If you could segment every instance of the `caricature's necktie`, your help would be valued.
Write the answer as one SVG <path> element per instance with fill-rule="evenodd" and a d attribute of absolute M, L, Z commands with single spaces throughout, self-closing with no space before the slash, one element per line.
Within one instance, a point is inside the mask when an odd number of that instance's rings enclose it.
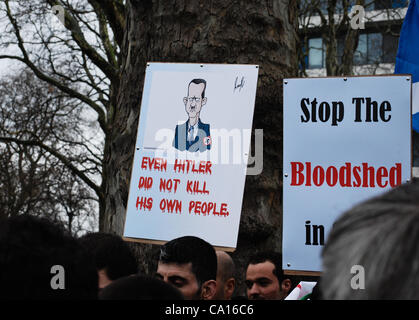
<path fill-rule="evenodd" d="M 188 141 L 193 141 L 194 139 L 194 128 L 193 126 L 189 126 L 188 131 Z"/>

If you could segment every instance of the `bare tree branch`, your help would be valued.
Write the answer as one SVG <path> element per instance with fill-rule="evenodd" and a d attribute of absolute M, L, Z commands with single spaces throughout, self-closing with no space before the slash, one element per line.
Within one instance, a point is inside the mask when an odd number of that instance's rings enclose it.
<path fill-rule="evenodd" d="M 98 68 L 102 70 L 111 81 L 114 81 L 118 79 L 118 71 L 114 67 L 114 66 L 101 57 L 98 53 L 88 42 L 85 38 L 83 33 L 78 23 L 69 12 L 69 10 L 65 10 L 65 26 L 71 33 L 73 40 L 77 43 L 80 48 Z M 52 0 L 45 0 L 52 6 L 59 5 L 64 7 L 60 1 Z"/>
<path fill-rule="evenodd" d="M 35 73 L 38 78 L 51 84 L 55 86 L 64 92 L 84 102 L 97 112 L 98 116 L 98 120 L 101 127 L 104 132 L 107 132 L 106 117 L 105 113 L 102 108 L 90 99 L 77 91 L 72 89 L 51 77 L 47 75 L 38 69 L 30 59 L 24 46 L 24 43 L 20 34 L 19 27 L 16 21 L 12 15 L 10 9 L 9 4 L 9 0 L 5 0 L 6 7 L 7 11 L 7 15 L 10 21 L 13 26 L 15 34 L 17 38 L 19 47 L 24 58 L 18 56 L 4 55 L 0 55 L 0 59 L 14 59 L 20 61 L 24 63 Z"/>
<path fill-rule="evenodd" d="M 100 5 L 97 4 L 96 1 L 91 1 L 91 3 L 95 10 L 99 23 L 99 31 L 101 40 L 104 46 L 105 50 L 109 63 L 111 63 L 116 69 L 118 68 L 118 64 L 116 54 L 117 56 L 116 51 L 111 42 L 108 31 L 107 19 Z"/>
<path fill-rule="evenodd" d="M 97 6 L 101 7 L 105 14 L 113 32 L 116 42 L 121 49 L 123 38 L 123 31 L 125 27 L 125 7 L 122 0 L 103 0 L 99 1 L 95 0 L 89 0 L 89 2 L 93 7 Z"/>
<path fill-rule="evenodd" d="M 62 162 L 65 166 L 69 168 L 71 172 L 77 176 L 91 188 L 95 191 L 99 198 L 103 197 L 102 191 L 99 186 L 98 186 L 90 179 L 78 169 L 64 156 L 52 148 L 44 144 L 40 141 L 34 140 L 23 140 L 10 137 L 4 137 L 0 136 L 0 141 L 7 143 L 13 142 L 22 145 L 33 146 L 37 146 L 50 153 Z"/>

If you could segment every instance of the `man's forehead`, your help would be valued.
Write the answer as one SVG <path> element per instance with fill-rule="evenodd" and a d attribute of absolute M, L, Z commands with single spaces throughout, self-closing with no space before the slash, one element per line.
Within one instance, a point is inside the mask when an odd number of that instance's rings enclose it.
<path fill-rule="evenodd" d="M 192 264 L 191 262 L 183 264 L 173 263 L 169 263 L 159 262 L 158 265 L 157 272 L 160 273 L 164 273 L 168 276 L 178 275 L 179 276 L 185 277 L 190 275 L 194 276 L 192 272 Z"/>
<path fill-rule="evenodd" d="M 273 272 L 275 268 L 275 266 L 272 262 L 268 261 L 263 262 L 254 264 L 249 264 L 248 269 L 247 267 L 246 277 L 253 278 L 267 277 L 271 278 L 275 276 Z"/>

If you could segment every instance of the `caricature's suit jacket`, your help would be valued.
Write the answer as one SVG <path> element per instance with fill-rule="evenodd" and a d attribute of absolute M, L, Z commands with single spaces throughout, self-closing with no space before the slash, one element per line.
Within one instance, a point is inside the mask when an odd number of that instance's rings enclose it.
<path fill-rule="evenodd" d="M 199 118 L 198 123 L 198 132 L 196 137 L 194 141 L 189 142 L 187 139 L 187 131 L 189 123 L 189 120 L 182 124 L 176 126 L 175 132 L 175 136 L 173 142 L 173 147 L 181 151 L 187 150 L 191 152 L 195 152 L 199 151 L 202 152 L 210 149 L 212 144 L 205 144 L 204 138 L 209 137 L 210 135 L 210 125 L 202 123 Z"/>

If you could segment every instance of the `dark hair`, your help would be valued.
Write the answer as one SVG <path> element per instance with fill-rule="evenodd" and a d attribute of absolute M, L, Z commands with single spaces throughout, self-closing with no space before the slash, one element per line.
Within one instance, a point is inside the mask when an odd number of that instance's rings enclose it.
<path fill-rule="evenodd" d="M 93 261 L 77 240 L 66 233 L 61 226 L 56 225 L 46 219 L 27 215 L 22 215 L 0 220 L 0 299 L 96 299 L 98 291 L 98 278 Z M 52 289 L 52 283 L 53 277 L 59 274 L 54 271 L 53 266 L 63 266 L 64 284 L 64 289 Z"/>
<path fill-rule="evenodd" d="M 282 255 L 276 252 L 272 251 L 263 251 L 255 254 L 250 257 L 247 266 L 250 264 L 257 264 L 262 263 L 268 261 L 272 263 L 275 267 L 273 271 L 273 273 L 277 278 L 280 284 L 284 279 L 284 275 L 282 267 Z"/>
<path fill-rule="evenodd" d="M 97 270 L 104 269 L 110 280 L 114 280 L 126 276 L 138 273 L 138 267 L 137 262 L 127 243 L 118 235 L 100 232 L 95 233 L 89 233 L 80 238 L 80 241 L 86 248 L 95 260 Z"/>
<path fill-rule="evenodd" d="M 116 280 L 100 291 L 99 296 L 99 300 L 184 300 L 183 296 L 179 290 L 173 286 L 158 279 L 147 276 L 134 275 L 121 278 Z"/>
<path fill-rule="evenodd" d="M 319 279 L 314 287 L 310 296 L 310 300 L 322 300 L 322 297 L 320 287 L 320 279 Z"/>
<path fill-rule="evenodd" d="M 193 81 L 192 79 L 188 85 L 188 96 L 189 94 L 189 87 L 191 83 L 198 84 L 204 83 L 202 84 L 204 84 L 204 88 L 201 95 L 201 98 L 204 98 L 205 96 L 206 84 L 206 80 L 202 79 L 193 79 Z"/>
<path fill-rule="evenodd" d="M 323 262 L 323 271 L 320 286 L 323 299 L 419 299 L 419 252 L 417 246 L 419 239 L 419 179 L 413 179 L 411 183 L 407 183 L 353 207 L 338 218 L 332 228 L 322 252 Z M 360 285 L 361 277 L 365 280 L 363 289 L 352 288 L 354 283 Z"/>
<path fill-rule="evenodd" d="M 165 263 L 172 263 L 181 264 L 192 263 L 192 272 L 194 273 L 199 285 L 201 285 L 206 281 L 216 279 L 217 267 L 217 259 L 215 251 L 211 244 L 200 238 L 192 236 L 184 236 L 170 241 L 161 247 L 160 256 L 159 261 Z"/>

